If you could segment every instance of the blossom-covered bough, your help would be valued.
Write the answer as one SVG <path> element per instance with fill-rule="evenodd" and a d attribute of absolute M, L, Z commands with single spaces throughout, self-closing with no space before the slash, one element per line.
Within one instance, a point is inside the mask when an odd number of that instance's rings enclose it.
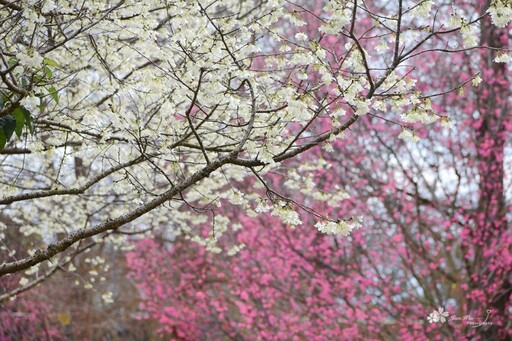
<path fill-rule="evenodd" d="M 362 225 L 358 217 L 329 215 L 312 208 L 312 201 L 323 201 L 334 207 L 347 196 L 343 188 L 333 187 L 299 203 L 268 183 L 271 173 L 296 174 L 286 163 L 318 145 L 328 149 L 364 115 L 370 114 L 400 128 L 399 138 L 417 140 L 417 124 L 450 123 L 446 114 L 432 110 L 431 98 L 453 93 L 469 82 L 481 80 L 478 71 L 449 88 L 420 90 L 415 83 L 428 75 L 420 74 L 415 65 L 431 52 L 477 51 L 480 22 L 490 14 L 497 25 L 505 26 L 511 21 L 511 5 L 498 0 L 483 6 L 479 14 L 453 6 L 432 7 L 432 1 L 400 1 L 384 5 L 353 1 L 328 1 L 317 6 L 283 1 L 57 1 L 0 1 L 1 24 L 0 111 L 1 184 L 2 188 L 0 223 L 2 241 L 0 275 L 30 270 L 21 287 L 2 296 L 3 300 L 40 282 L 45 276 L 65 267 L 92 242 L 107 242 L 123 248 L 127 235 L 159 228 L 170 236 L 185 235 L 215 251 L 221 251 L 216 240 L 228 224 L 219 213 L 221 204 L 240 205 L 249 215 L 269 210 L 289 225 L 300 224 L 298 209 L 314 214 L 320 231 L 345 235 Z M 212 233 L 204 238 L 193 228 L 207 222 L 212 225 Z M 506 61 L 508 54 L 503 50 L 498 61 Z M 301 189 L 315 190 L 306 181 Z M 462 46 L 451 44 L 460 37 Z"/>

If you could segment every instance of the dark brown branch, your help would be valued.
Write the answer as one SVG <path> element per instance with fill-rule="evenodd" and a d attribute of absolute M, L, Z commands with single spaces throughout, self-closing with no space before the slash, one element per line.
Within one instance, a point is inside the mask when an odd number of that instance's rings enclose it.
<path fill-rule="evenodd" d="M 197 140 L 200 147 L 201 147 L 201 151 L 208 165 L 210 163 L 210 161 L 205 150 L 202 142 L 194 126 L 190 116 L 191 112 L 194 107 L 197 100 L 198 95 L 205 70 L 201 69 L 200 72 L 198 83 L 193 95 L 190 106 L 185 114 L 185 116 L 192 132 Z"/>
<path fill-rule="evenodd" d="M 13 10 L 20 11 L 23 9 L 20 5 L 18 5 L 14 2 L 13 2 L 6 0 L 0 0 L 0 5 L 2 5 Z"/>
<path fill-rule="evenodd" d="M 67 189 L 47 190 L 11 196 L 6 198 L 0 199 L 0 205 L 5 205 L 10 204 L 16 202 L 34 199 L 60 195 L 75 195 L 84 193 L 88 189 L 95 184 L 104 178 L 120 170 L 134 165 L 143 161 L 145 158 L 139 155 L 136 159 L 123 163 L 111 168 L 106 171 L 101 173 L 94 177 L 82 186 L 75 188 Z"/>

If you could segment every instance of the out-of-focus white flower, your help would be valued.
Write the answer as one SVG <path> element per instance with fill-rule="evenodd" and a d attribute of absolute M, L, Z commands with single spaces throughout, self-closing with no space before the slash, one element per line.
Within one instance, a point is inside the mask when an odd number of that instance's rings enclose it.
<path fill-rule="evenodd" d="M 403 128 L 401 132 L 398 136 L 399 139 L 403 139 L 405 141 L 409 141 L 416 142 L 420 140 L 421 139 L 417 136 L 416 135 L 414 131 L 406 128 Z"/>
<path fill-rule="evenodd" d="M 476 76 L 472 79 L 472 85 L 476 87 L 477 86 L 482 82 L 482 78 L 478 75 Z"/>
<path fill-rule="evenodd" d="M 512 57 L 507 53 L 499 53 L 497 57 L 494 60 L 494 62 L 499 63 L 508 63 L 512 61 Z"/>
<path fill-rule="evenodd" d="M 348 236 L 354 229 L 358 229 L 361 227 L 362 217 L 353 217 L 352 219 L 347 221 L 343 220 L 340 220 L 336 222 L 330 221 L 326 223 L 324 222 L 316 222 L 315 227 L 321 232 L 327 234 L 332 234 L 344 236 Z"/>
<path fill-rule="evenodd" d="M 447 27 L 452 28 L 460 27 L 462 22 L 463 22 L 463 19 L 457 11 L 455 10 L 450 16 L 450 18 L 448 22 Z"/>
<path fill-rule="evenodd" d="M 245 244 L 241 243 L 243 244 L 235 245 L 228 250 L 227 253 L 228 256 L 233 256 L 237 254 L 238 252 L 244 248 L 245 248 Z"/>
<path fill-rule="evenodd" d="M 446 128 L 452 128 L 453 126 L 453 125 L 449 117 L 446 116 L 441 118 L 441 125 Z"/>
<path fill-rule="evenodd" d="M 424 110 L 416 110 L 416 109 L 409 112 L 402 114 L 401 117 L 403 121 L 409 123 L 413 123 L 420 122 L 424 124 L 430 124 L 436 121 L 438 118 L 436 115 L 431 112 Z"/>
<path fill-rule="evenodd" d="M 503 1 L 501 0 L 493 0 L 487 12 L 490 14 L 493 24 L 501 28 L 507 27 L 508 23 L 512 21 L 512 3 L 508 0 Z"/>
<path fill-rule="evenodd" d="M 298 74 L 297 78 L 300 80 L 307 80 L 308 78 L 308 74 L 306 72 L 302 72 Z"/>
<path fill-rule="evenodd" d="M 319 27 L 319 31 L 324 33 L 331 34 L 337 34 L 342 31 L 345 25 L 350 22 L 351 14 L 350 10 L 344 9 L 340 6 L 336 6 L 335 2 L 330 2 L 323 8 L 327 12 L 332 12 L 331 17 L 325 20 L 325 24 Z"/>
<path fill-rule="evenodd" d="M 300 32 L 296 34 L 295 37 L 298 41 L 306 41 L 308 38 L 306 34 L 302 32 Z"/>
<path fill-rule="evenodd" d="M 279 51 L 285 53 L 283 52 L 287 52 L 291 51 L 291 47 L 288 45 L 284 44 L 280 47 Z"/>
<path fill-rule="evenodd" d="M 105 304 L 110 304 L 114 302 L 113 297 L 112 299 L 113 295 L 112 292 L 108 291 L 106 291 L 106 292 L 102 294 L 102 299 Z"/>
<path fill-rule="evenodd" d="M 465 48 L 469 48 L 477 46 L 479 41 L 477 31 L 476 25 L 466 25 L 466 24 L 461 27 L 461 32 L 463 39 L 463 47 Z"/>
<path fill-rule="evenodd" d="M 360 116 L 368 114 L 369 110 L 369 106 L 367 102 L 365 101 L 358 101 L 357 104 L 357 109 L 355 113 L 355 114 Z"/>
<path fill-rule="evenodd" d="M 273 206 L 272 210 L 271 215 L 279 217 L 285 224 L 293 226 L 300 225 L 302 222 L 299 217 L 298 213 L 291 208 L 285 203 L 278 203 Z"/>
<path fill-rule="evenodd" d="M 432 5 L 435 3 L 432 1 L 422 1 L 419 5 L 414 8 L 412 12 L 412 15 L 424 18 L 428 18 L 432 9 Z"/>
<path fill-rule="evenodd" d="M 346 111 L 340 108 L 341 109 L 338 109 L 333 112 L 332 111 L 332 116 L 335 118 L 339 118 L 344 116 L 346 115 Z"/>
<path fill-rule="evenodd" d="M 259 213 L 263 213 L 268 212 L 271 208 L 272 207 L 267 205 L 265 200 L 260 198 L 258 201 L 257 207 L 256 207 L 255 211 Z"/>
<path fill-rule="evenodd" d="M 258 157 L 258 160 L 268 164 L 275 164 L 275 161 L 273 160 L 273 156 L 266 146 L 260 150 Z"/>
<path fill-rule="evenodd" d="M 52 12 L 55 8 L 56 10 L 57 6 L 53 0 L 46 0 L 42 8 L 41 9 L 41 13 L 46 14 Z"/>
<path fill-rule="evenodd" d="M 237 190 L 233 190 L 231 193 L 231 195 L 229 197 L 229 201 L 234 205 L 242 205 L 246 203 L 246 200 L 241 192 Z"/>
<path fill-rule="evenodd" d="M 38 52 L 33 50 L 31 50 L 27 51 L 19 52 L 16 56 L 16 57 L 21 65 L 31 68 L 37 68 L 41 67 L 42 64 L 44 59 Z"/>
<path fill-rule="evenodd" d="M 39 98 L 40 97 L 32 96 L 27 96 L 21 100 L 20 104 L 25 107 L 25 109 L 32 112 L 36 110 L 39 105 L 41 101 Z"/>

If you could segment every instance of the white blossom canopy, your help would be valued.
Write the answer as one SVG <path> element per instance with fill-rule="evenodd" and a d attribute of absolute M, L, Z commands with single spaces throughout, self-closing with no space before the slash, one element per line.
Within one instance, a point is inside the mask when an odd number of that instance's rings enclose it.
<path fill-rule="evenodd" d="M 404 1 L 397 5 L 370 8 L 356 1 L 326 1 L 320 10 L 307 2 L 292 4 L 282 0 L 118 1 L 1 0 L 0 5 L 1 98 L 0 113 L 1 230 L 16 228 L 27 238 L 27 255 L 16 255 L 3 245 L 0 275 L 21 271 L 50 259 L 49 267 L 67 262 L 81 247 L 79 241 L 90 237 L 124 245 L 124 234 L 164 228 L 172 235 L 183 233 L 219 252 L 213 238 L 201 239 L 194 235 L 193 226 L 207 221 L 209 215 L 224 199 L 254 214 L 268 210 L 293 226 L 301 222 L 295 210 L 308 208 L 274 192 L 265 183 L 264 174 L 319 144 L 327 148 L 363 115 L 393 112 L 403 114 L 401 139 L 417 140 L 409 124 L 420 122 L 428 125 L 444 115 L 432 112 L 429 96 L 416 90 L 411 64 L 441 36 L 459 34 L 465 48 L 475 47 L 480 14 L 453 11 L 452 22 L 438 23 L 432 14 L 432 1 Z M 345 235 L 361 224 L 350 217 L 327 217 L 317 214 L 320 231 Z M 344 189 L 333 187 L 332 193 L 315 193 L 306 182 L 297 186 L 317 199 L 334 205 L 347 197 Z M 496 0 L 489 11 L 497 25 L 507 25 L 512 15 L 511 6 Z M 230 220 L 217 217 L 218 233 Z M 291 169 L 294 175 L 311 169 Z M 250 188 L 235 185 L 246 181 Z M 326 167 L 320 160 L 314 167 Z"/>

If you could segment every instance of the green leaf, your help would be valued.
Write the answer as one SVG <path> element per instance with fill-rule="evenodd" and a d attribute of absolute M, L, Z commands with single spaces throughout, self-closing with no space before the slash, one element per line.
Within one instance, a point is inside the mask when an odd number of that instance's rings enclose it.
<path fill-rule="evenodd" d="M 7 140 L 3 130 L 1 128 L 0 131 L 0 151 L 3 150 L 6 144 Z"/>
<path fill-rule="evenodd" d="M 50 79 L 53 77 L 53 74 L 51 70 L 46 66 L 43 67 L 44 71 L 44 72 L 47 78 Z"/>
<path fill-rule="evenodd" d="M 8 62 L 7 63 L 9 67 L 11 67 L 17 63 L 19 61 L 16 58 L 12 57 L 8 60 Z"/>
<path fill-rule="evenodd" d="M 34 132 L 33 120 L 30 112 L 24 107 L 20 107 L 20 108 L 23 113 L 25 119 L 25 123 L 27 126 L 31 134 L 35 133 Z"/>
<path fill-rule="evenodd" d="M 26 88 L 25 89 L 28 87 L 29 83 L 29 82 L 26 77 L 22 76 L 21 78 L 20 76 L 20 80 L 21 82 L 22 88 Z"/>
<path fill-rule="evenodd" d="M 52 87 L 47 88 L 47 90 L 50 94 L 54 100 L 58 105 L 59 102 L 58 91 L 56 90 L 54 86 L 50 86 Z"/>
<path fill-rule="evenodd" d="M 2 129 L 5 135 L 7 141 L 10 139 L 16 128 L 16 121 L 11 115 L 0 118 L 0 126 Z"/>
<path fill-rule="evenodd" d="M 0 91 L 0 109 L 4 108 L 6 104 L 10 101 L 8 96 L 3 92 Z"/>
<path fill-rule="evenodd" d="M 45 74 L 41 73 L 36 73 L 35 75 L 34 73 L 33 80 L 35 84 L 37 84 L 41 83 L 44 79 L 45 78 Z"/>
<path fill-rule="evenodd" d="M 47 58 L 44 58 L 43 64 L 47 66 L 50 66 L 55 68 L 59 68 L 59 64 L 55 61 L 51 59 Z"/>
<path fill-rule="evenodd" d="M 25 116 L 21 108 L 19 107 L 18 107 L 13 111 L 12 115 L 14 118 L 16 122 L 16 124 L 15 131 L 19 139 L 20 138 L 21 138 L 23 127 L 25 123 Z"/>

